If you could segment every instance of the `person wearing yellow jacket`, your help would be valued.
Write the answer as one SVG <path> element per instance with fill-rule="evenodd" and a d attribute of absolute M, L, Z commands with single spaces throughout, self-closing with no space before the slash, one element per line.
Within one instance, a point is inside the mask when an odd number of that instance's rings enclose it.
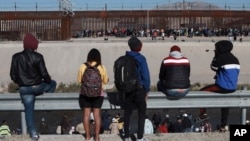
<path fill-rule="evenodd" d="M 94 48 L 90 50 L 87 56 L 87 62 L 84 64 L 80 65 L 77 78 L 78 83 L 82 84 L 83 74 L 84 74 L 87 67 L 86 63 L 91 66 L 96 66 L 100 73 L 102 81 L 102 92 L 100 96 L 94 97 L 89 97 L 82 94 L 79 95 L 79 105 L 83 112 L 83 122 L 85 130 L 86 135 L 85 137 L 85 141 L 89 141 L 91 140 L 90 129 L 90 113 L 93 112 L 95 125 L 95 134 L 96 132 L 94 139 L 96 141 L 100 141 L 99 136 L 99 135 L 101 128 L 101 108 L 104 100 L 103 85 L 108 83 L 109 80 L 108 75 L 106 69 L 102 63 L 101 60 L 101 53 L 96 49 Z"/>

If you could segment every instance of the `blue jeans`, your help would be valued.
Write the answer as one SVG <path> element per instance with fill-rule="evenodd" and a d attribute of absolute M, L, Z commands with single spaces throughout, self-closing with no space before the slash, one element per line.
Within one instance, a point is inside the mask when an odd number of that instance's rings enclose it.
<path fill-rule="evenodd" d="M 167 89 L 164 91 L 163 92 L 167 97 L 167 99 L 172 100 L 177 100 L 182 98 L 186 96 L 189 91 L 189 87 L 188 89 Z"/>
<path fill-rule="evenodd" d="M 172 100 L 177 100 L 182 98 L 186 96 L 190 89 L 191 88 L 181 89 L 167 89 L 162 86 L 160 82 L 158 82 L 157 85 L 158 90 L 164 93 L 167 97 L 167 99 Z"/>
<path fill-rule="evenodd" d="M 35 100 L 36 96 L 43 94 L 45 92 L 54 92 L 57 84 L 56 85 L 56 81 L 52 80 L 50 83 L 46 83 L 44 82 L 38 85 L 24 87 L 20 87 L 19 90 L 20 95 L 22 103 L 23 103 L 24 107 L 25 117 L 26 123 L 30 137 L 32 137 L 36 135 L 37 133 L 36 126 L 35 128 L 34 115 L 34 110 Z"/>

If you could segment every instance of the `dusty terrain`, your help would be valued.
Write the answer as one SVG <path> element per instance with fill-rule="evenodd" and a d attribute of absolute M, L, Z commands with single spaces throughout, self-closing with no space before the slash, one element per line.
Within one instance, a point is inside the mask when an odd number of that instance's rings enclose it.
<path fill-rule="evenodd" d="M 181 140 L 190 141 L 229 141 L 229 132 L 225 133 L 176 133 L 156 134 L 145 135 L 145 138 L 150 139 L 152 140 L 150 141 L 183 141 Z M 79 141 L 84 140 L 84 137 L 81 135 L 42 135 L 39 141 Z M 104 134 L 99 137 L 101 137 L 101 141 L 122 141 L 122 139 L 117 135 L 108 135 Z M 22 136 L 18 135 L 20 136 L 15 136 L 8 138 L 2 141 L 29 141 L 31 140 L 27 137 L 29 136 Z"/>

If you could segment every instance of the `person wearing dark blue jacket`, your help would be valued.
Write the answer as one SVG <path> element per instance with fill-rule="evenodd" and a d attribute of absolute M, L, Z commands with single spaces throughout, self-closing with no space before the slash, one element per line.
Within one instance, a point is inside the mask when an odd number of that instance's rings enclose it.
<path fill-rule="evenodd" d="M 215 84 L 209 85 L 201 89 L 201 91 L 207 91 L 225 94 L 231 93 L 237 90 L 238 78 L 240 71 L 240 64 L 238 58 L 234 56 L 231 52 L 233 48 L 233 45 L 231 41 L 226 40 L 222 40 L 215 43 L 215 48 L 214 53 L 215 53 L 214 57 L 210 66 L 212 70 L 216 72 L 216 74 L 214 78 L 215 80 Z M 229 108 L 222 108 L 221 111 L 221 124 L 220 129 L 221 131 L 225 131 L 227 125 L 229 113 Z"/>
<path fill-rule="evenodd" d="M 131 37 L 128 41 L 128 45 L 129 45 L 131 51 L 126 51 L 126 54 L 135 58 L 138 64 L 138 70 L 140 86 L 137 91 L 128 93 L 125 94 L 125 98 L 124 119 L 124 123 L 125 141 L 129 141 L 130 133 L 129 128 L 130 130 L 129 124 L 130 126 L 130 119 L 133 109 L 133 105 L 137 106 L 138 114 L 138 124 L 137 141 L 145 141 L 147 140 L 143 138 L 144 130 L 144 126 L 146 115 L 146 111 L 147 105 L 146 103 L 147 95 L 150 89 L 150 75 L 147 62 L 145 57 L 141 54 L 138 52 L 140 52 L 142 47 L 142 43 L 139 39 L 135 37 Z"/>

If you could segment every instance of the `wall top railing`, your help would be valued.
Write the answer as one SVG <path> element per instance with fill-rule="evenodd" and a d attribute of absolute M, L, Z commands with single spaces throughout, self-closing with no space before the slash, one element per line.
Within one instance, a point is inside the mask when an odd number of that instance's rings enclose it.
<path fill-rule="evenodd" d="M 246 123 L 246 114 L 247 110 L 246 108 L 250 107 L 250 91 L 246 90 L 239 90 L 235 92 L 230 94 L 219 94 L 210 92 L 198 91 L 190 91 L 186 97 L 179 100 L 168 100 L 164 94 L 160 92 L 150 92 L 148 97 L 147 104 L 147 109 L 151 109 L 184 108 L 226 108 L 224 107 L 231 108 L 241 108 L 241 123 L 244 124 Z M 40 96 L 37 96 L 35 106 L 35 110 L 43 110 L 47 111 L 60 110 L 80 110 L 78 102 L 79 93 L 47 93 Z M 17 92 L 12 94 L 0 94 L 0 111 L 21 111 L 21 124 L 23 133 L 21 134 L 26 134 L 27 132 L 25 121 L 25 117 L 23 104 L 21 103 L 20 96 Z M 122 108 L 121 103 L 123 96 L 115 92 L 110 93 L 105 93 L 104 103 L 103 101 L 102 109 L 117 109 Z"/>
<path fill-rule="evenodd" d="M 230 94 L 218 94 L 210 92 L 196 91 L 190 91 L 186 97 L 179 100 L 168 100 L 164 94 L 160 92 L 150 92 L 148 97 L 147 106 L 148 109 L 176 108 L 195 108 L 199 107 L 210 108 L 216 108 L 231 107 L 233 108 L 250 107 L 250 91 L 246 90 L 240 90 Z M 78 102 L 78 98 L 79 94 L 77 93 L 46 93 L 36 98 L 35 110 L 80 110 Z M 6 111 L 4 110 L 13 111 L 20 111 L 24 109 L 20 99 L 20 96 L 17 92 L 12 94 L 0 94 L 0 111 Z M 114 107 L 119 108 L 120 101 L 118 100 L 121 96 L 114 92 L 110 93 L 105 93 L 105 97 L 102 109 L 113 109 Z"/>

